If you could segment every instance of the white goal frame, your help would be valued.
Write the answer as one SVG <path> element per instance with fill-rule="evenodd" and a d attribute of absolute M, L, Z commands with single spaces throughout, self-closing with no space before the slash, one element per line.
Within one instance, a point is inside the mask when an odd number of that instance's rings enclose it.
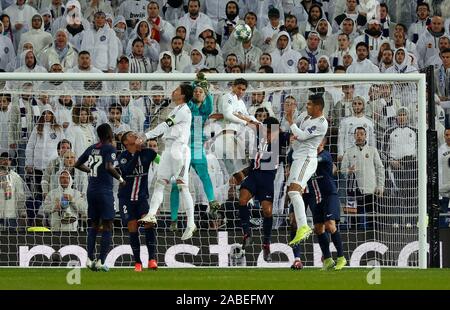
<path fill-rule="evenodd" d="M 419 234 L 418 238 L 419 244 L 419 268 L 423 269 L 427 269 L 427 253 L 428 249 L 427 240 L 427 216 L 426 193 L 427 189 L 426 156 L 427 152 L 426 129 L 426 79 L 425 74 L 416 73 L 406 74 L 384 74 L 380 73 L 374 74 L 262 74 L 255 73 L 247 74 L 228 74 L 218 73 L 216 74 L 206 74 L 208 81 L 229 81 L 239 78 L 244 78 L 249 81 L 255 81 L 259 82 L 270 81 L 286 82 L 287 81 L 323 82 L 415 82 L 418 86 L 418 121 L 417 125 L 418 133 L 418 193 L 419 215 L 418 228 Z M 79 73 L 0 73 L 0 81 L 47 81 L 51 80 L 66 81 L 131 81 L 135 80 L 146 81 L 192 81 L 196 78 L 195 74 L 181 73 L 173 73 L 169 74 L 159 73 L 135 73 L 131 74 L 115 73 L 108 74 L 98 73 L 87 74 Z"/>

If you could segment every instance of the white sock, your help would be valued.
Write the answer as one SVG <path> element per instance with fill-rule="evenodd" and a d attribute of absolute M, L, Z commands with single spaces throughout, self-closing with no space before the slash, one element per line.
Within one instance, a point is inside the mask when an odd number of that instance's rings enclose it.
<path fill-rule="evenodd" d="M 301 195 L 300 196 L 300 192 L 296 191 L 289 191 L 288 194 L 292 203 L 295 215 L 297 225 L 297 229 L 305 225 L 307 225 L 307 221 L 305 209 L 305 205 Z"/>
<path fill-rule="evenodd" d="M 189 189 L 187 185 L 183 184 L 179 184 L 178 186 L 180 193 L 180 195 L 184 205 L 187 217 L 187 227 L 191 227 L 194 226 L 194 205 L 192 197 L 189 191 Z"/>
<path fill-rule="evenodd" d="M 153 194 L 150 203 L 149 210 L 149 214 L 155 216 L 163 200 L 164 189 L 164 185 L 158 182 L 156 182 Z"/>

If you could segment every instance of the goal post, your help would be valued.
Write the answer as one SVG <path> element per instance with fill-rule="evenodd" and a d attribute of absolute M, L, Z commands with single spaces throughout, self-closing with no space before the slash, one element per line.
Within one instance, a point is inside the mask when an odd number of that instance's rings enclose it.
<path fill-rule="evenodd" d="M 216 106 L 220 97 L 229 90 L 228 83 L 237 78 L 245 78 L 249 83 L 247 103 L 251 102 L 251 93 L 264 92 L 265 100 L 273 103 L 268 98 L 269 93 L 280 93 L 282 98 L 291 95 L 305 104 L 310 89 L 332 89 L 327 94 L 336 105 L 342 86 L 348 85 L 363 89 L 366 94 L 371 85 L 388 85 L 391 98 L 395 93 L 399 102 L 398 107 L 417 104 L 417 111 L 410 111 L 412 125 L 417 131 L 417 167 L 414 166 L 412 174 L 404 177 L 412 184 L 417 184 L 417 189 L 408 188 L 408 195 L 417 194 L 417 200 L 413 197 L 405 197 L 406 208 L 402 209 L 384 196 L 378 212 L 366 217 L 367 226 L 348 229 L 346 236 L 348 245 L 345 255 L 353 257 L 355 262 L 359 259 L 368 264 L 371 257 L 378 258 L 389 252 L 386 248 L 395 248 L 388 258 L 382 258 L 381 266 L 427 268 L 427 167 L 426 76 L 418 73 L 404 74 L 218 74 L 206 74 L 207 81 L 217 84 L 213 90 Z M 170 74 L 155 73 L 149 74 L 118 74 L 40 73 L 0 73 L 0 82 L 10 86 L 0 92 L 17 96 L 24 91 L 19 87 L 10 85 L 21 85 L 25 82 L 63 81 L 64 83 L 98 81 L 114 84 L 117 88 L 95 89 L 78 89 L 74 87 L 62 89 L 57 86 L 49 90 L 32 88 L 28 92 L 34 96 L 45 93 L 52 97 L 61 92 L 74 97 L 89 96 L 117 98 L 130 93 L 117 83 L 139 81 L 147 83 L 147 87 L 131 92 L 131 96 L 138 94 L 145 96 L 161 94 L 166 98 L 170 98 L 170 87 L 181 82 L 191 82 L 195 80 L 195 74 L 174 73 Z M 158 246 L 160 260 L 167 266 L 216 266 L 231 265 L 233 246 L 240 242 L 240 231 L 237 219 L 227 218 L 229 226 L 232 221 L 236 224 L 230 228 L 225 220 L 216 227 L 207 226 L 193 244 L 181 243 L 178 237 L 169 231 L 169 226 L 158 228 L 158 240 L 163 240 L 164 244 Z M 66 246 L 65 251 L 80 253 L 77 247 L 85 248 L 83 224 L 75 232 L 64 233 L 67 238 L 59 236 L 53 231 L 51 237 L 45 233 L 16 232 L 0 228 L 0 266 L 27 266 L 26 254 L 34 246 L 41 246 L 43 261 L 51 259 L 52 250 L 57 251 Z M 280 199 L 280 213 L 275 215 L 273 241 L 280 256 L 278 267 L 286 265 L 286 258 L 292 259 L 287 242 L 289 238 L 287 204 L 286 197 Z M 131 254 L 128 249 L 124 250 L 128 245 L 126 228 L 121 228 L 109 259 L 114 265 L 114 259 Z M 302 251 L 307 257 L 306 265 L 315 266 L 320 258 L 317 254 L 318 244 L 311 239 L 302 247 Z M 272 266 L 261 261 L 260 249 L 255 247 L 252 255 L 247 256 L 247 266 Z M 388 163 L 387 156 L 384 152 L 385 142 L 382 137 L 378 137 L 375 142 L 383 162 Z M 337 182 L 343 193 L 348 193 L 349 189 L 345 179 Z M 389 187 L 390 195 L 397 195 L 400 185 L 394 183 Z M 131 260 L 127 256 L 117 265 L 122 266 L 130 266 Z M 371 95 L 379 99 L 384 97 L 382 86 L 376 88 L 380 93 Z M 336 150 L 339 137 L 335 135 L 328 140 L 337 141 L 329 148 Z M 384 119 L 379 120 L 386 124 L 376 130 L 387 130 L 390 125 Z M 274 113 L 283 115 L 283 101 Z M 27 245 L 27 238 L 22 238 L 24 234 L 31 237 L 34 244 Z M 199 189 L 191 189 L 196 196 L 204 196 Z M 345 218 L 359 218 L 359 214 L 350 213 Z M 283 189 L 281 185 L 279 191 L 274 194 L 283 197 Z M 153 88 L 149 85 L 163 85 L 163 90 Z M 222 170 L 214 170 L 219 174 L 211 177 L 221 178 Z M 341 197 L 342 208 L 347 208 L 346 201 Z M 229 212 L 228 217 L 236 217 L 238 212 Z M 253 229 L 257 231 L 263 230 L 255 223 Z M 411 263 L 408 257 L 418 253 Z M 228 180 L 223 185 L 231 191 Z M 170 219 L 170 210 L 166 208 L 168 222 Z M 386 168 L 386 177 L 393 173 Z M 231 199 L 223 197 L 225 205 Z M 377 252 L 372 255 L 367 255 L 366 251 Z M 396 119 L 398 108 L 391 118 Z M 224 238 L 233 239 L 225 244 Z M 329 107 L 331 116 L 334 105 Z M 107 114 L 108 104 L 103 107 Z M 235 194 L 233 203 L 238 199 Z M 282 175 L 279 181 L 282 186 Z M 408 217 L 413 220 L 402 220 Z M 177 253 L 185 253 L 180 257 Z M 14 262 L 3 261 L 8 259 Z M 338 154 L 332 153 L 337 158 Z"/>

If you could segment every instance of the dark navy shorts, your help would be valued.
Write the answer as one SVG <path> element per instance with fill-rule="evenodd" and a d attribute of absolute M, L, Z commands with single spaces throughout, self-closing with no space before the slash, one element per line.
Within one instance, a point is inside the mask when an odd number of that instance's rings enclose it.
<path fill-rule="evenodd" d="M 244 181 L 241 185 L 241 187 L 246 189 L 260 202 L 264 201 L 268 201 L 273 202 L 275 173 L 271 171 L 264 171 L 252 170 Z"/>
<path fill-rule="evenodd" d="M 312 209 L 313 219 L 313 224 L 324 223 L 327 221 L 332 220 L 339 222 L 340 218 L 340 202 L 337 194 L 324 195 L 320 203 L 316 204 Z"/>
<path fill-rule="evenodd" d="M 113 193 L 101 193 L 87 192 L 88 212 L 88 218 L 94 221 L 105 220 L 113 220 L 115 216 L 114 199 Z"/>
<path fill-rule="evenodd" d="M 129 221 L 134 220 L 139 220 L 144 215 L 148 213 L 149 209 L 149 205 L 147 199 L 140 201 L 131 201 L 128 199 L 119 199 L 119 208 L 123 226 L 127 226 Z"/>

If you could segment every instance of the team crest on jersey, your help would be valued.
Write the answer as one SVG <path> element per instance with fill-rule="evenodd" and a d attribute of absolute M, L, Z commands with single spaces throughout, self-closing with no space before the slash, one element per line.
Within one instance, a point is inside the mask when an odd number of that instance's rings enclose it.
<path fill-rule="evenodd" d="M 115 160 L 116 159 L 116 155 L 117 154 L 113 153 L 111 155 L 112 160 Z"/>
<path fill-rule="evenodd" d="M 366 128 L 367 128 L 367 124 L 363 124 L 363 127 Z"/>
<path fill-rule="evenodd" d="M 288 66 L 292 66 L 294 63 L 295 62 L 291 59 L 290 58 L 287 62 Z"/>
<path fill-rule="evenodd" d="M 120 162 L 122 164 L 126 164 L 127 160 L 126 158 L 122 158 Z"/>
<path fill-rule="evenodd" d="M 369 154 L 367 152 L 365 156 L 367 158 L 369 158 Z"/>
<path fill-rule="evenodd" d="M 100 41 L 105 41 L 106 40 L 106 36 L 104 35 L 103 35 L 100 37 Z"/>
<path fill-rule="evenodd" d="M 5 54 L 8 54 L 9 53 L 9 49 L 10 48 L 6 47 L 4 49 Z"/>
<path fill-rule="evenodd" d="M 58 138 L 57 137 L 56 133 L 51 133 L 50 136 L 50 138 L 54 140 L 54 139 Z"/>
<path fill-rule="evenodd" d="M 228 104 L 232 104 L 232 100 L 230 98 L 228 101 Z"/>

